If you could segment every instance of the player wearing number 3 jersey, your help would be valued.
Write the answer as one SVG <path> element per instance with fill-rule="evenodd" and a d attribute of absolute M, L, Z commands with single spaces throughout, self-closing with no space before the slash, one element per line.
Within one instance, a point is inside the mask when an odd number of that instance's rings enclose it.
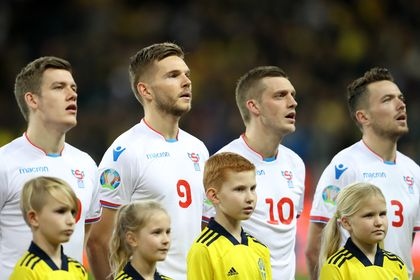
<path fill-rule="evenodd" d="M 403 96 L 387 69 L 381 68 L 373 68 L 348 86 L 348 101 L 350 112 L 363 134 L 362 140 L 343 150 L 336 155 L 324 171 L 320 179 L 315 193 L 310 216 L 310 222 L 307 252 L 306 251 L 311 279 L 318 279 L 318 271 L 319 247 L 323 227 L 334 214 L 336 207 L 335 198 L 342 188 L 349 184 L 357 182 L 368 182 L 379 187 L 386 198 L 389 228 L 384 243 L 384 249 L 394 253 L 402 258 L 410 275 L 414 272 L 411 257 L 411 249 L 414 235 L 416 231 L 420 231 L 420 167 L 411 159 L 397 151 L 397 142 L 400 136 L 408 132 L 406 107 Z"/>
<path fill-rule="evenodd" d="M 284 136 L 295 130 L 295 119 L 296 111 L 295 90 L 283 70 L 274 66 L 261 66 L 253 69 L 240 78 L 236 88 L 236 100 L 246 127 L 244 134 L 224 147 L 218 152 L 233 152 L 241 155 L 253 163 L 256 167 L 257 192 L 258 200 L 253 214 L 249 219 L 242 222 L 243 229 L 267 246 L 270 252 L 273 279 L 294 279 L 296 258 L 295 254 L 296 226 L 297 218 L 302 211 L 303 207 L 305 172 L 305 167 L 301 158 L 291 150 L 280 144 Z M 208 212 L 206 216 L 212 216 Z"/>
<path fill-rule="evenodd" d="M 106 279 L 110 274 L 108 263 L 108 246 L 117 207 L 131 201 L 149 199 L 158 201 L 164 206 L 171 217 L 171 236 L 172 244 L 165 261 L 158 264 L 158 272 L 178 280 L 186 279 L 186 259 L 188 251 L 196 236 L 200 233 L 203 208 L 204 194 L 202 179 L 204 163 L 209 156 L 205 144 L 179 128 L 178 123 L 181 116 L 191 109 L 191 82 L 189 78 L 190 71 L 183 59 L 183 52 L 177 45 L 169 43 L 161 43 L 144 48 L 131 58 L 130 71 L 132 86 L 138 100 L 142 103 L 145 115 L 141 122 L 118 137 L 106 152 L 99 167 L 101 190 L 101 201 L 104 208 L 101 221 L 92 230 L 92 235 L 88 245 L 93 262 L 91 264 L 96 279 Z"/>

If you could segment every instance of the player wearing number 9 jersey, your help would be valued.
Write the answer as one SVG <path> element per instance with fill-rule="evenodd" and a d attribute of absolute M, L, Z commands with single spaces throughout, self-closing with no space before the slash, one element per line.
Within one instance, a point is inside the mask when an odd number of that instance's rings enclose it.
<path fill-rule="evenodd" d="M 387 69 L 381 68 L 373 68 L 350 84 L 348 88 L 348 100 L 350 112 L 363 134 L 362 140 L 339 152 L 325 169 L 318 183 L 314 197 L 311 211 L 308 244 L 306 251 L 311 279 L 318 279 L 319 246 L 323 228 L 336 210 L 335 199 L 342 188 L 349 184 L 357 182 L 369 182 L 379 187 L 384 194 L 387 204 L 387 213 L 389 225 L 388 232 L 384 241 L 384 249 L 394 253 L 402 258 L 410 275 L 413 275 L 413 265 L 411 255 L 411 249 L 415 232 L 420 231 L 420 167 L 411 159 L 397 151 L 397 140 L 408 131 L 405 99 Z"/>
<path fill-rule="evenodd" d="M 263 66 L 252 69 L 239 79 L 236 89 L 236 100 L 246 127 L 245 133 L 224 147 L 219 152 L 233 152 L 241 155 L 253 163 L 256 167 L 257 192 L 258 200 L 253 214 L 249 219 L 242 222 L 243 229 L 267 246 L 270 252 L 273 279 L 294 279 L 296 258 L 295 253 L 296 229 L 297 218 L 302 211 L 304 195 L 305 167 L 303 161 L 296 153 L 280 144 L 284 136 L 295 130 L 295 119 L 297 103 L 295 99 L 295 90 L 283 70 L 274 66 Z M 207 213 L 208 218 L 213 213 Z"/>
<path fill-rule="evenodd" d="M 91 265 L 96 279 L 106 279 L 110 274 L 107 257 L 109 240 L 117 207 L 130 201 L 147 199 L 156 200 L 164 206 L 171 217 L 171 236 L 172 244 L 165 261 L 157 265 L 159 272 L 177 280 L 186 279 L 186 255 L 196 236 L 200 233 L 203 209 L 204 193 L 202 178 L 204 163 L 209 155 L 204 143 L 178 127 L 178 122 L 181 116 L 191 109 L 191 82 L 189 78 L 189 69 L 183 59 L 183 52 L 177 45 L 169 43 L 153 44 L 141 50 L 131 59 L 130 72 L 135 95 L 143 105 L 145 115 L 141 122 L 119 136 L 106 152 L 99 167 L 101 190 L 101 201 L 104 208 L 101 221 L 93 227 L 91 238 L 88 244 L 88 252 L 91 257 Z"/>

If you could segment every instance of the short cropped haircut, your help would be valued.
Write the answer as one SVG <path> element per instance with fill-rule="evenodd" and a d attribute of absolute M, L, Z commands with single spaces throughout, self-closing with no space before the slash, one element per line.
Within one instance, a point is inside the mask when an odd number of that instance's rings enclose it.
<path fill-rule="evenodd" d="M 347 88 L 347 95 L 348 107 L 351 117 L 360 128 L 360 124 L 357 122 L 356 115 L 356 111 L 362 107 L 367 105 L 367 95 L 368 91 L 367 89 L 368 85 L 376 82 L 383 81 L 387 80 L 393 82 L 394 80 L 391 74 L 387 68 L 374 67 L 369 70 L 365 72 L 363 76 L 358 78 L 349 84 Z"/>
<path fill-rule="evenodd" d="M 79 205 L 77 197 L 73 190 L 67 182 L 58 178 L 52 177 L 41 176 L 32 179 L 26 182 L 23 187 L 21 194 L 20 206 L 22 213 L 26 223 L 30 226 L 29 222 L 27 219 L 27 215 L 29 211 L 33 210 L 39 213 L 45 205 L 47 200 L 48 196 L 50 196 L 55 199 L 68 206 L 74 211 L 74 216 L 78 213 L 79 209 Z M 65 199 L 62 198 L 64 194 Z"/>
<path fill-rule="evenodd" d="M 235 91 L 236 101 L 238 107 L 244 123 L 248 123 L 250 120 L 250 114 L 247 108 L 246 103 L 248 100 L 253 99 L 260 100 L 261 93 L 265 90 L 261 81 L 263 79 L 267 77 L 281 77 L 288 78 L 285 72 L 280 68 L 276 66 L 260 66 L 250 70 L 239 79 L 237 83 Z"/>
<path fill-rule="evenodd" d="M 212 156 L 206 161 L 204 169 L 203 181 L 204 187 L 206 191 L 211 187 L 218 189 L 226 179 L 226 175 L 228 171 L 238 172 L 249 171 L 255 171 L 256 169 L 255 165 L 248 160 L 242 156 L 238 154 L 229 152 L 222 152 Z"/>
<path fill-rule="evenodd" d="M 17 76 L 15 81 L 15 85 L 14 92 L 17 103 L 23 116 L 26 121 L 28 121 L 29 115 L 29 109 L 25 101 L 25 97 L 24 97 L 27 92 L 31 92 L 34 94 L 41 95 L 41 88 L 42 80 L 44 72 L 48 69 L 61 69 L 66 70 L 72 73 L 72 68 L 70 63 L 64 59 L 52 56 L 44 56 L 46 57 L 41 57 L 31 62 L 23 68 Z"/>
<path fill-rule="evenodd" d="M 154 62 L 162 60 L 170 56 L 177 56 L 184 59 L 184 53 L 182 49 L 177 45 L 173 43 L 166 42 L 164 43 L 159 43 L 148 46 L 142 49 L 130 58 L 129 71 L 129 75 L 131 87 L 134 94 L 138 101 L 143 105 L 143 101 L 137 90 L 137 85 L 143 77 L 144 74 L 149 71 Z"/>

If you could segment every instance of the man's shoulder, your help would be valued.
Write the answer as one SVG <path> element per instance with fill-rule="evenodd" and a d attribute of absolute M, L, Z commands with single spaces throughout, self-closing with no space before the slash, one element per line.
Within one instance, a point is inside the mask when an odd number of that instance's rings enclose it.
<path fill-rule="evenodd" d="M 21 137 L 16 138 L 4 145 L 0 147 L 0 154 L 2 154 L 6 155 L 12 153 L 17 152 L 22 149 L 25 146 L 24 143 L 22 135 Z"/>

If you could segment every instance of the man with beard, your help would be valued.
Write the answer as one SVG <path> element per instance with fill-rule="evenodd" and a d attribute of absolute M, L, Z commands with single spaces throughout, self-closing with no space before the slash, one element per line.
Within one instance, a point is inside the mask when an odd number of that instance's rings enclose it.
<path fill-rule="evenodd" d="M 200 233 L 204 194 L 202 175 L 204 162 L 209 156 L 208 151 L 203 142 L 179 128 L 179 119 L 190 110 L 192 97 L 190 71 L 184 60 L 184 54 L 180 47 L 172 43 L 159 43 L 144 48 L 131 57 L 129 69 L 131 86 L 136 98 L 144 107 L 144 118 L 136 125 L 118 137 L 106 152 L 100 164 L 99 169 L 103 210 L 101 221 L 93 228 L 88 247 L 92 270 L 96 279 L 108 279 L 111 273 L 108 262 L 109 241 L 114 227 L 114 218 L 118 207 L 131 201 L 149 199 L 159 201 L 170 214 L 173 222 L 171 232 L 172 245 L 165 261 L 158 265 L 159 272 L 175 279 L 186 279 L 186 255 L 196 236 Z"/>
<path fill-rule="evenodd" d="M 324 171 L 318 183 L 314 198 L 310 216 L 310 222 L 306 255 L 311 279 L 318 279 L 318 263 L 322 232 L 327 221 L 333 217 L 336 208 L 335 199 L 342 188 L 351 183 L 358 182 L 369 182 L 380 187 L 387 201 L 389 228 L 384 244 L 384 249 L 392 252 L 401 257 L 406 264 L 410 277 L 413 273 L 413 266 L 411 255 L 411 248 L 415 233 L 420 230 L 420 167 L 411 159 L 397 151 L 397 142 L 399 138 L 408 132 L 406 106 L 404 97 L 388 70 L 383 68 L 373 68 L 351 83 L 348 87 L 348 106 L 352 117 L 362 132 L 362 140 L 338 153 Z"/>

